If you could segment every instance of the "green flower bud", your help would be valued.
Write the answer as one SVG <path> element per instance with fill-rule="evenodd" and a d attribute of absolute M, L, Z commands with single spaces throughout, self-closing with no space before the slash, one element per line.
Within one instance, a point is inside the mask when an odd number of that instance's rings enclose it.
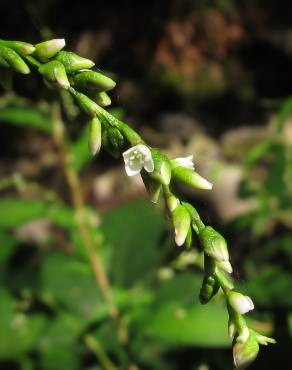
<path fill-rule="evenodd" d="M 89 123 L 89 138 L 88 143 L 89 149 L 92 155 L 93 155 L 97 154 L 100 150 L 101 144 L 101 124 L 100 120 L 96 117 L 95 117 L 91 119 Z"/>
<path fill-rule="evenodd" d="M 1 45 L 0 46 L 0 57 L 2 61 L 1 65 L 5 67 L 5 62 L 6 63 L 15 70 L 23 74 L 27 74 L 31 71 L 27 65 L 19 55 L 13 50 L 5 46 Z"/>
<path fill-rule="evenodd" d="M 40 60 L 44 62 L 56 55 L 65 45 L 65 40 L 63 39 L 52 39 L 35 45 L 35 49 L 34 56 L 35 56 Z"/>
<path fill-rule="evenodd" d="M 233 347 L 233 354 L 234 364 L 236 368 L 237 369 L 242 370 L 246 368 L 254 361 L 258 354 L 259 350 L 259 346 L 255 333 L 251 330 L 250 329 L 248 339 L 243 343 L 239 342 L 235 342 L 235 344 Z"/>
<path fill-rule="evenodd" d="M 60 61 L 64 66 L 67 73 L 71 73 L 76 72 L 82 69 L 88 69 L 92 68 L 95 64 L 94 62 L 88 59 L 82 57 L 72 52 L 62 51 L 60 51 L 55 57 L 54 59 Z"/>
<path fill-rule="evenodd" d="M 172 220 L 175 233 L 175 241 L 178 246 L 182 246 L 184 243 L 186 239 L 188 232 L 190 228 L 191 219 L 190 216 L 188 212 L 183 205 L 179 204 L 173 211 L 171 215 L 172 215 Z"/>
<path fill-rule="evenodd" d="M 0 40 L 0 45 L 2 45 L 12 49 L 19 54 L 23 55 L 21 56 L 26 56 L 33 53 L 35 51 L 35 47 L 31 44 L 24 42 L 20 41 L 16 41 Z"/>
<path fill-rule="evenodd" d="M 122 133 L 127 140 L 131 145 L 131 146 L 135 146 L 139 144 L 143 144 L 143 140 L 142 139 L 131 127 L 126 124 L 122 122 L 119 122 L 119 128 Z"/>
<path fill-rule="evenodd" d="M 204 278 L 201 289 L 200 290 L 199 301 L 200 299 L 201 304 L 205 304 L 209 302 L 217 293 L 220 287 L 220 285 L 217 280 L 214 276 L 208 276 Z"/>
<path fill-rule="evenodd" d="M 107 106 L 111 105 L 111 99 L 107 93 L 103 91 L 104 92 L 102 92 L 95 94 L 94 99 L 94 101 L 98 104 L 103 107 L 107 107 Z"/>
<path fill-rule="evenodd" d="M 5 67 L 5 68 L 9 67 L 9 65 L 5 60 L 5 59 L 0 56 L 0 67 Z"/>
<path fill-rule="evenodd" d="M 185 202 L 181 203 L 183 204 L 190 214 L 192 222 L 192 226 L 194 230 L 198 235 L 199 233 L 199 232 L 205 228 L 205 226 L 201 220 L 201 219 L 197 211 L 190 203 Z"/>
<path fill-rule="evenodd" d="M 169 159 L 157 149 L 151 149 L 152 157 L 154 164 L 154 170 L 151 174 L 150 176 L 154 179 L 158 181 L 162 184 L 165 185 L 169 185 L 171 178 L 171 168 Z"/>
<path fill-rule="evenodd" d="M 212 184 L 205 179 L 196 172 L 189 168 L 179 166 L 172 169 L 172 173 L 175 178 L 189 185 L 199 189 L 209 190 L 212 189 Z"/>
<path fill-rule="evenodd" d="M 86 92 L 95 91 L 105 91 L 110 90 L 114 88 L 116 84 L 112 79 L 99 72 L 92 71 L 90 70 L 85 70 L 87 71 L 82 71 L 72 77 L 74 85 L 75 86 L 79 89 Z"/>
<path fill-rule="evenodd" d="M 160 183 L 150 178 L 146 171 L 141 171 L 141 176 L 144 184 L 150 196 L 150 198 L 151 202 L 156 203 L 158 202 L 161 191 L 161 187 L 162 187 Z"/>
<path fill-rule="evenodd" d="M 64 66 L 58 61 L 54 60 L 42 65 L 39 67 L 39 71 L 45 79 L 47 81 L 53 85 L 53 86 L 57 86 L 61 88 L 68 89 L 70 86 Z"/>
<path fill-rule="evenodd" d="M 229 259 L 229 255 L 226 242 L 222 235 L 220 234 L 210 226 L 206 226 L 203 230 L 201 230 L 199 234 L 199 238 L 205 253 L 209 256 L 213 258 L 218 262 L 223 261 L 228 261 Z"/>
<path fill-rule="evenodd" d="M 191 249 L 192 243 L 192 230 L 190 227 L 189 229 L 184 245 L 185 243 L 185 247 L 189 249 L 190 247 Z"/>
<path fill-rule="evenodd" d="M 170 211 L 171 212 L 175 211 L 174 210 L 180 203 L 177 197 L 176 197 L 170 192 L 166 194 L 166 200 L 168 208 Z"/>
<path fill-rule="evenodd" d="M 73 96 L 80 107 L 84 112 L 93 117 L 96 116 L 97 112 L 99 108 L 97 104 L 95 103 L 89 98 L 85 95 L 79 92 L 72 88 L 69 88 L 69 90 L 72 96 Z"/>
<path fill-rule="evenodd" d="M 228 301 L 231 307 L 237 312 L 242 315 L 254 309 L 254 305 L 253 302 L 250 297 L 234 291 L 230 291 L 228 294 Z"/>

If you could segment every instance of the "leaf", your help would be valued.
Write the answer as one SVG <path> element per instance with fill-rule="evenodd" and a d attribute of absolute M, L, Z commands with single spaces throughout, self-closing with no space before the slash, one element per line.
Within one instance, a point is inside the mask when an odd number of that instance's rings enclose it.
<path fill-rule="evenodd" d="M 165 245 L 161 242 L 162 238 L 162 234 L 165 228 L 165 220 L 155 207 L 144 200 L 138 200 L 114 209 L 108 213 L 104 215 L 102 229 L 105 240 L 111 250 L 110 271 L 114 281 L 121 286 L 128 287 L 139 280 L 144 280 L 152 274 L 158 266 L 165 251 Z"/>
<path fill-rule="evenodd" d="M 14 228 L 36 219 L 40 219 L 45 218 L 62 227 L 71 228 L 75 227 L 74 214 L 72 209 L 61 204 L 35 200 L 12 198 L 4 198 L 0 200 L 0 227 L 5 229 Z"/>
<path fill-rule="evenodd" d="M 51 119 L 49 115 L 42 112 L 39 109 L 31 107 L 22 107 L 10 106 L 8 107 L 1 108 L 0 113 L 0 122 L 16 125 L 16 126 L 27 127 L 38 129 L 46 133 L 51 133 L 52 129 Z"/>
<path fill-rule="evenodd" d="M 93 158 L 89 151 L 88 145 L 88 141 L 89 131 L 88 125 L 86 125 L 79 137 L 71 146 L 70 149 L 70 154 L 73 166 L 77 172 L 80 172 Z"/>
<path fill-rule="evenodd" d="M 202 278 L 202 276 L 197 274 L 183 273 L 172 278 L 161 282 L 155 300 L 152 305 L 139 314 L 134 319 L 134 325 L 137 325 L 139 333 L 154 339 L 159 340 L 168 345 L 194 345 L 204 347 L 226 347 L 230 345 L 230 339 L 227 335 L 227 326 L 228 316 L 225 306 L 221 304 L 213 301 L 208 304 L 203 306 L 199 304 L 198 296 Z"/>
<path fill-rule="evenodd" d="M 81 333 L 81 327 L 79 321 L 67 314 L 61 314 L 47 326 L 46 331 L 39 341 L 39 349 L 41 353 L 42 370 L 52 370 L 67 369 L 74 370 L 79 367 L 80 350 L 77 344 L 78 335 Z"/>
<path fill-rule="evenodd" d="M 53 298 L 56 303 L 65 305 L 68 310 L 77 315 L 86 322 L 91 320 L 95 316 L 98 307 L 102 300 L 100 291 L 97 286 L 94 276 L 88 263 L 84 263 L 77 260 L 73 256 L 62 254 L 56 254 L 46 258 L 42 271 L 43 288 L 46 294 Z"/>
<path fill-rule="evenodd" d="M 27 352 L 34 348 L 37 342 L 41 332 L 44 328 L 45 320 L 43 316 L 33 314 L 29 316 L 15 310 L 16 303 L 14 300 L 6 290 L 0 289 L 0 333 L 0 358 L 5 359 L 14 359 L 22 357 Z"/>
<path fill-rule="evenodd" d="M 5 232 L 2 230 L 0 230 L 0 265 L 2 262 L 2 264 L 6 262 L 11 255 L 12 255 L 18 244 L 16 239 L 12 236 L 6 232 Z"/>
<path fill-rule="evenodd" d="M 206 306 L 195 306 L 188 308 L 183 307 L 178 304 L 173 303 L 165 305 L 154 311 L 149 312 L 148 316 L 140 323 L 139 328 L 144 335 L 156 338 L 168 344 L 176 346 L 187 345 L 194 345 L 202 347 L 230 347 L 231 341 L 227 334 L 227 326 L 228 316 L 224 308 L 211 303 Z"/>

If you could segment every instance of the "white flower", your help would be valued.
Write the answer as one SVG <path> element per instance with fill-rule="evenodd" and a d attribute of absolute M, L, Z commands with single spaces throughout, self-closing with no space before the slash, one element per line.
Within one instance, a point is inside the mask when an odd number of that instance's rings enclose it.
<path fill-rule="evenodd" d="M 250 297 L 249 297 L 237 292 L 231 291 L 228 296 L 228 299 L 229 303 L 234 310 L 241 314 L 244 314 L 254 309 L 254 305 L 253 302 Z"/>
<path fill-rule="evenodd" d="M 145 145 L 141 144 L 139 144 L 129 149 L 123 153 L 123 156 L 125 164 L 125 169 L 128 176 L 133 176 L 139 173 L 140 173 L 143 167 L 147 172 L 153 172 L 154 170 L 154 165 L 150 149 Z"/>
<path fill-rule="evenodd" d="M 193 170 L 195 169 L 193 161 L 193 155 L 189 155 L 191 156 L 183 157 L 175 158 L 175 159 L 171 161 L 174 168 L 175 167 L 184 167 Z"/>

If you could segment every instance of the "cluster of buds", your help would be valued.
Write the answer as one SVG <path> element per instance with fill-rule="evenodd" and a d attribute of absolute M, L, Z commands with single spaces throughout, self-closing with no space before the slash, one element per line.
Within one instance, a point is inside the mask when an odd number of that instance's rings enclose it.
<path fill-rule="evenodd" d="M 30 72 L 28 63 L 41 74 L 47 85 L 54 88 L 65 90 L 72 95 L 82 111 L 90 117 L 88 142 L 90 152 L 94 155 L 98 153 L 101 147 L 105 148 L 109 154 L 117 158 L 122 155 L 125 166 L 125 171 L 128 176 L 134 176 L 140 174 L 153 202 L 156 203 L 162 194 L 173 227 L 175 244 L 191 248 L 194 234 L 201 245 L 204 256 L 204 277 L 200 291 L 199 298 L 202 304 L 208 303 L 218 292 L 221 287 L 226 298 L 226 302 L 229 315 L 228 330 L 229 334 L 233 339 L 233 347 L 234 363 L 237 369 L 245 369 L 256 357 L 259 350 L 259 344 L 275 343 L 274 339 L 263 336 L 248 328 L 243 315 L 254 308 L 251 298 L 235 291 L 230 276 L 232 270 L 226 241 L 222 235 L 210 226 L 205 226 L 196 210 L 191 204 L 181 201 L 173 192 L 174 179 L 196 188 L 206 190 L 212 190 L 211 183 L 194 170 L 193 155 L 183 158 L 169 159 L 161 151 L 146 144 L 139 135 L 132 128 L 109 113 L 103 108 L 111 104 L 111 100 L 107 92 L 115 87 L 115 82 L 109 77 L 97 71 L 91 70 L 95 63 L 72 52 L 63 51 L 66 42 L 62 39 L 54 39 L 34 45 L 21 42 L 0 40 L 0 72 L 5 69 L 12 70 L 26 74 Z M 6 81 L 0 73 L 0 83 Z"/>

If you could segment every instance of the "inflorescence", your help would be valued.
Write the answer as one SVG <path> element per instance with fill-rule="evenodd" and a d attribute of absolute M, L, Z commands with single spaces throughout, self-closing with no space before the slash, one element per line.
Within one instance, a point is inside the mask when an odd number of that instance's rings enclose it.
<path fill-rule="evenodd" d="M 173 226 L 175 243 L 179 246 L 191 247 L 193 235 L 197 236 L 204 254 L 204 277 L 199 295 L 200 302 L 205 305 L 214 297 L 221 287 L 226 299 L 226 304 L 229 316 L 228 327 L 228 332 L 233 341 L 233 352 L 234 364 L 237 369 L 245 369 L 256 357 L 259 350 L 259 344 L 275 343 L 274 339 L 263 336 L 248 327 L 244 315 L 255 308 L 251 298 L 235 291 L 230 276 L 232 272 L 226 240 L 222 235 L 211 227 L 203 223 L 196 209 L 189 203 L 182 201 L 172 190 L 172 183 L 174 179 L 178 180 L 196 188 L 208 190 L 212 190 L 212 184 L 194 170 L 193 157 L 179 158 L 171 160 L 159 150 L 148 145 L 143 140 L 132 128 L 109 113 L 104 108 L 112 103 L 107 91 L 114 88 L 116 84 L 111 78 L 98 71 L 92 70 L 95 63 L 72 52 L 64 51 L 65 39 L 54 39 L 34 45 L 25 42 L 0 40 L 0 81 L 5 87 L 7 83 L 7 73 L 14 71 L 25 74 L 30 73 L 29 65 L 42 76 L 46 84 L 54 89 L 65 90 L 72 96 L 82 111 L 90 116 L 89 129 L 89 149 L 93 156 L 97 154 L 102 146 L 115 158 L 123 156 L 127 175 L 132 176 L 140 174 L 153 202 L 157 203 L 161 193 L 165 200 L 165 204 Z"/>

